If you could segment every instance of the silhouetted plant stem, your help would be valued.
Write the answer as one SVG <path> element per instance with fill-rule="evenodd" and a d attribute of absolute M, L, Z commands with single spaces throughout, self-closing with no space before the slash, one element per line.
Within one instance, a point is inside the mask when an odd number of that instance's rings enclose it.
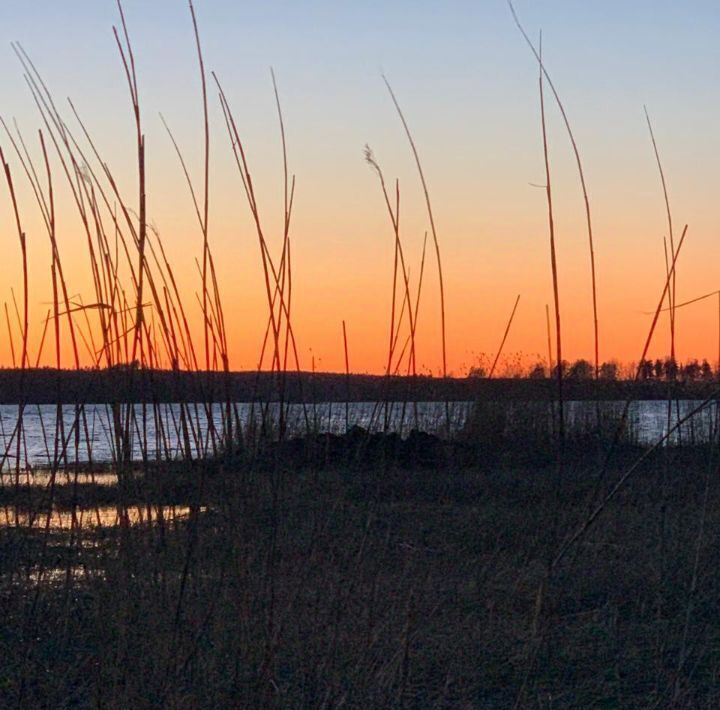
<path fill-rule="evenodd" d="M 488 374 L 488 379 L 492 378 L 510 330 L 515 314 L 520 298 L 520 294 L 518 294 L 510 315 L 501 341 L 491 368 Z"/>

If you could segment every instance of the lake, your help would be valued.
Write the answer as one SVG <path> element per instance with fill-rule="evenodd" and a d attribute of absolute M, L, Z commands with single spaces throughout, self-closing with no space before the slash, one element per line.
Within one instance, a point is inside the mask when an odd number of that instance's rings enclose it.
<path fill-rule="evenodd" d="M 443 433 L 446 426 L 446 402 L 389 403 L 363 402 L 324 402 L 312 404 L 287 404 L 285 417 L 288 435 L 300 435 L 309 430 L 342 434 L 350 426 L 356 425 L 375 431 L 388 430 L 407 435 L 412 428 L 434 433 Z M 141 458 L 143 440 L 147 442 L 147 453 L 150 458 L 176 459 L 181 453 L 183 409 L 187 423 L 192 454 L 212 448 L 212 429 L 220 430 L 222 426 L 222 405 L 214 405 L 210 418 L 205 405 L 159 404 L 156 410 L 136 403 L 132 442 L 133 458 Z M 27 405 L 23 417 L 23 435 L 19 452 L 15 435 L 18 415 L 18 405 L 0 405 L 0 454 L 7 453 L 3 469 L 14 468 L 18 452 L 21 463 L 39 467 L 50 465 L 55 456 L 57 406 L 53 405 Z M 80 427 L 75 428 L 76 410 L 74 404 L 62 407 L 62 424 L 65 440 L 57 443 L 58 452 L 64 452 L 68 462 L 79 461 L 110 462 L 115 458 L 111 406 L 104 404 L 84 405 L 84 417 Z M 662 399 L 631 402 L 628 421 L 633 436 L 641 445 L 654 443 L 672 427 L 700 404 L 697 400 L 680 400 L 672 403 L 670 419 L 668 415 L 668 403 Z M 668 444 L 706 441 L 717 431 L 718 403 L 712 402 L 669 436 Z M 544 403 L 514 401 L 502 403 L 484 403 L 485 407 L 496 408 L 503 413 L 509 427 L 515 419 L 531 417 L 540 426 L 549 426 L 552 420 L 550 406 Z M 278 403 L 264 405 L 237 402 L 234 406 L 234 415 L 244 428 L 250 421 L 277 423 L 280 411 Z M 571 401 L 565 403 L 567 429 L 571 432 L 594 423 L 598 405 L 590 401 Z M 450 431 L 455 434 L 462 429 L 473 406 L 472 402 L 449 402 Z M 611 418 L 621 414 L 625 402 L 607 401 L 599 404 L 603 416 Z"/>

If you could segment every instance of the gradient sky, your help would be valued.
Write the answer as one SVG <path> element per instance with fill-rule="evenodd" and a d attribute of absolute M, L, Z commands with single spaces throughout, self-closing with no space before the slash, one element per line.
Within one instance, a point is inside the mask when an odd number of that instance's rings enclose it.
<path fill-rule="evenodd" d="M 416 275 L 426 221 L 420 189 L 408 145 L 380 76 L 384 72 L 391 81 L 415 136 L 430 187 L 445 268 L 449 369 L 457 375 L 496 349 L 516 294 L 522 294 L 506 353 L 546 354 L 545 306 L 552 298 L 545 195 L 531 183 L 544 183 L 536 67 L 502 0 L 304 2 L 195 0 L 207 65 L 223 81 L 244 138 L 274 249 L 280 248 L 282 163 L 269 66 L 276 70 L 286 122 L 291 171 L 297 175 L 296 210 L 293 224 L 295 324 L 303 366 L 335 371 L 344 369 L 341 322 L 347 320 L 352 370 L 380 372 L 386 357 L 394 241 L 376 179 L 362 158 L 365 143 L 370 143 L 388 178 L 401 178 L 403 237 Z M 602 359 L 637 360 L 664 281 L 663 237 L 667 231 L 662 193 L 643 112 L 648 105 L 663 159 L 677 229 L 691 225 L 678 265 L 678 302 L 720 288 L 719 191 L 720 11 L 717 2 L 517 0 L 516 8 L 532 37 L 542 28 L 546 65 L 563 99 L 582 152 L 595 221 Z M 16 120 L 31 141 L 40 123 L 9 43 L 19 39 L 58 98 L 71 96 L 127 195 L 135 192 L 133 125 L 127 90 L 111 28 L 119 16 L 112 0 L 4 0 L 0 6 L 1 115 Z M 198 177 L 202 129 L 198 77 L 189 12 L 183 0 L 125 0 L 124 7 L 137 59 L 149 165 L 149 218 L 161 233 L 189 301 L 198 285 L 194 262 L 202 244 L 181 172 L 157 113 L 166 116 Z M 217 103 L 213 100 L 211 238 L 229 323 L 232 367 L 254 368 L 267 315 L 258 248 Z M 550 143 L 555 195 L 561 307 L 566 357 L 592 357 L 590 272 L 582 201 L 571 152 L 556 109 L 549 107 Z M 678 312 L 678 356 L 718 358 L 718 304 L 711 300 Z M 32 268 L 32 325 L 39 333 L 49 297 L 47 240 L 25 188 L 20 188 Z M 60 191 L 60 242 L 72 290 L 91 300 L 89 262 L 68 198 Z M 430 254 L 418 332 L 418 364 L 437 374 L 441 358 L 436 274 Z M 19 283 L 19 251 L 4 185 L 0 192 L 0 299 L 8 302 Z M 667 321 L 662 321 L 651 354 L 669 351 Z M 0 337 L 0 363 L 10 364 L 8 338 Z M 17 182 L 22 182 L 18 165 L 10 159 Z"/>

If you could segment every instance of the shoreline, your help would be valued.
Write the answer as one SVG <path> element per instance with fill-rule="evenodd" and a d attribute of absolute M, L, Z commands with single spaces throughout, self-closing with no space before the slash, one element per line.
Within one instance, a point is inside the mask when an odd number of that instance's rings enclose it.
<path fill-rule="evenodd" d="M 267 372 L 239 371 L 227 373 L 129 369 L 125 368 L 68 370 L 42 368 L 23 371 L 19 369 L 0 369 L 0 405 L 33 404 L 69 404 L 207 402 L 281 401 L 278 374 Z M 316 402 L 427 401 L 548 401 L 556 397 L 556 381 L 551 379 L 505 378 L 488 379 L 475 377 L 445 378 L 425 376 L 398 376 L 389 378 L 381 375 L 290 372 L 284 374 L 284 402 Z M 630 400 L 704 399 L 720 392 L 720 383 L 711 380 L 675 381 L 588 380 L 567 378 L 562 382 L 565 401 L 599 400 L 604 401 Z"/>

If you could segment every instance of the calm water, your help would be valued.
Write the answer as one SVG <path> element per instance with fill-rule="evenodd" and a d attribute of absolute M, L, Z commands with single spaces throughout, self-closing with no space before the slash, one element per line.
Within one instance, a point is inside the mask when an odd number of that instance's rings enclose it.
<path fill-rule="evenodd" d="M 445 402 L 393 403 L 386 408 L 373 402 L 352 402 L 347 409 L 344 403 L 292 404 L 287 406 L 287 425 L 290 433 L 302 434 L 310 426 L 314 431 L 343 433 L 347 426 L 357 425 L 374 430 L 388 429 L 405 435 L 414 428 L 430 432 L 444 432 L 446 417 Z M 75 406 L 63 407 L 65 442 L 58 441 L 59 451 L 64 450 L 68 460 L 107 462 L 113 460 L 112 415 L 108 405 L 85 405 L 85 419 L 79 430 L 75 428 Z M 181 441 L 181 405 L 163 404 L 156 417 L 151 407 L 135 406 L 135 430 L 132 439 L 133 457 L 141 458 L 141 441 L 148 441 L 148 455 L 155 459 L 179 457 Z M 29 462 L 34 467 L 46 465 L 55 457 L 56 405 L 34 405 L 26 407 L 23 420 L 24 434 L 20 449 L 21 463 Z M 631 404 L 629 419 L 630 430 L 640 443 L 654 443 L 668 430 L 668 406 L 666 401 L 638 401 Z M 714 401 L 670 436 L 669 443 L 706 440 L 717 431 L 718 403 Z M 14 437 L 18 413 L 17 405 L 0 405 L 0 456 L 7 450 L 10 455 L 5 461 L 4 470 L 14 467 L 18 451 Z M 500 405 L 510 428 L 514 419 L 531 420 L 540 426 L 548 426 L 550 421 L 549 407 L 541 403 L 514 402 Z M 211 447 L 206 408 L 201 405 L 189 405 L 192 451 Z M 595 421 L 596 407 L 595 402 L 566 402 L 567 429 L 580 428 Z M 451 430 L 456 433 L 462 428 L 473 405 L 468 402 L 449 403 Z M 259 406 L 239 402 L 234 408 L 242 425 L 246 427 L 252 418 L 259 423 L 261 416 Z M 698 406 L 698 401 L 680 401 L 672 405 L 670 427 Z M 600 404 L 603 415 L 618 417 L 625 405 L 621 402 L 604 402 Z M 270 405 L 266 413 L 267 421 L 278 421 L 279 405 Z M 212 418 L 218 431 L 222 424 L 221 407 L 215 405 Z"/>

